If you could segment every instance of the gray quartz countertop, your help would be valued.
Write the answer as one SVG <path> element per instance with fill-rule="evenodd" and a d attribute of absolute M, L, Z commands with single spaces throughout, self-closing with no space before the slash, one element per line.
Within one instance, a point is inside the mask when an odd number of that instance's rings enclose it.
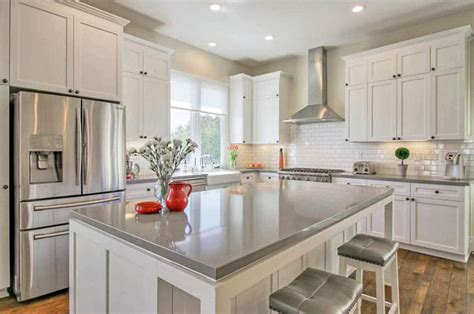
<path fill-rule="evenodd" d="M 393 189 L 371 187 L 349 186 L 288 180 L 244 185 L 235 185 L 230 187 L 193 193 L 188 206 L 184 212 L 178 213 L 143 215 L 136 214 L 134 210 L 135 202 L 105 205 L 100 207 L 77 209 L 70 217 L 81 221 L 208 277 L 215 279 L 219 279 L 278 250 L 295 244 L 362 210 L 393 193 Z"/>
<path fill-rule="evenodd" d="M 172 176 L 173 180 L 187 180 L 201 178 L 206 178 L 207 174 L 206 173 L 198 172 L 189 172 L 184 173 L 177 173 Z M 134 184 L 145 183 L 156 182 L 157 178 L 155 174 L 151 174 L 149 175 L 145 175 L 139 176 L 133 179 L 127 179 L 126 183 L 129 184 Z"/>
<path fill-rule="evenodd" d="M 276 173 L 279 171 L 276 169 L 265 169 L 267 168 L 261 169 L 255 169 L 244 168 L 240 169 L 236 169 L 242 173 L 256 173 L 260 172 L 265 173 Z"/>
<path fill-rule="evenodd" d="M 376 174 L 370 175 L 347 173 L 341 173 L 333 174 L 332 177 L 352 178 L 357 179 L 379 180 L 386 181 L 393 181 L 415 183 L 437 184 L 444 185 L 467 186 L 471 185 L 469 179 L 461 180 L 452 180 L 437 176 L 409 176 L 403 177 L 395 175 L 385 174 Z"/>

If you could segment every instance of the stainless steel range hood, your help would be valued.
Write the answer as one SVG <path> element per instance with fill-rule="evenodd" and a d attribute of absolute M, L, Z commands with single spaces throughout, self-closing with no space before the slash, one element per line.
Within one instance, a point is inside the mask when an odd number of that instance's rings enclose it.
<path fill-rule="evenodd" d="M 282 122 L 299 124 L 328 122 L 341 121 L 345 120 L 327 106 L 327 76 L 326 49 L 323 47 L 319 47 L 308 50 L 308 105 L 295 113 L 287 120 Z"/>

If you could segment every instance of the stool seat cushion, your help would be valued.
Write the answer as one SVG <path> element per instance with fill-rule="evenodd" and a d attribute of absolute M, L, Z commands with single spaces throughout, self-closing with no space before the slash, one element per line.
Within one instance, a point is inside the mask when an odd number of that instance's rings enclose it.
<path fill-rule="evenodd" d="M 384 266 L 397 251 L 399 246 L 399 243 L 386 239 L 363 234 L 358 234 L 349 241 L 338 248 L 338 255 L 362 261 L 382 266 Z"/>
<path fill-rule="evenodd" d="M 317 269 L 308 268 L 296 278 L 296 279 L 287 286 L 273 293 L 270 297 L 270 308 L 275 311 L 282 313 L 348 313 L 360 297 L 362 293 L 362 285 L 354 280 L 343 276 L 328 273 Z"/>

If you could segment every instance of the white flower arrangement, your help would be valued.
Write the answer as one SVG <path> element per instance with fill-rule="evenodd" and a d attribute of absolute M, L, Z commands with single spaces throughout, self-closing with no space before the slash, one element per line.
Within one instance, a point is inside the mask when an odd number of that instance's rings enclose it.
<path fill-rule="evenodd" d="M 177 140 L 166 140 L 156 137 L 152 140 L 148 140 L 140 149 L 131 148 L 127 151 L 128 155 L 140 155 L 150 163 L 150 169 L 154 172 L 161 183 L 161 189 L 162 197 L 164 197 L 163 193 L 167 192 L 168 185 L 174 173 L 185 158 L 191 153 L 195 151 L 198 145 L 189 138 L 185 141 Z"/>

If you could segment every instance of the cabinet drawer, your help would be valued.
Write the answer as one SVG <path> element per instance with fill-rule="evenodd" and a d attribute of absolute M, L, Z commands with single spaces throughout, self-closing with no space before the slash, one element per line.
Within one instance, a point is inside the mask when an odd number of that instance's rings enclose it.
<path fill-rule="evenodd" d="M 259 173 L 258 177 L 260 182 L 278 181 L 278 174 L 276 173 Z"/>
<path fill-rule="evenodd" d="M 411 196 L 416 199 L 416 198 L 421 197 L 426 198 L 443 200 L 460 201 L 464 201 L 465 187 L 455 186 L 441 185 L 423 184 L 411 183 Z"/>
<path fill-rule="evenodd" d="M 410 196 L 410 183 L 402 182 L 385 181 L 379 180 L 367 180 L 367 185 L 377 187 L 393 188 L 395 191 L 394 190 L 394 195 Z"/>
<path fill-rule="evenodd" d="M 154 196 L 154 189 L 155 183 L 141 183 L 139 184 L 132 184 L 127 186 L 126 193 L 126 199 L 128 200 L 141 198 L 152 197 Z"/>
<path fill-rule="evenodd" d="M 367 180 L 363 179 L 342 178 L 332 178 L 332 183 L 338 184 L 351 185 L 361 185 L 365 186 L 367 184 Z"/>
<path fill-rule="evenodd" d="M 241 178 L 241 183 L 254 183 L 256 180 L 256 173 L 242 173 Z"/>

